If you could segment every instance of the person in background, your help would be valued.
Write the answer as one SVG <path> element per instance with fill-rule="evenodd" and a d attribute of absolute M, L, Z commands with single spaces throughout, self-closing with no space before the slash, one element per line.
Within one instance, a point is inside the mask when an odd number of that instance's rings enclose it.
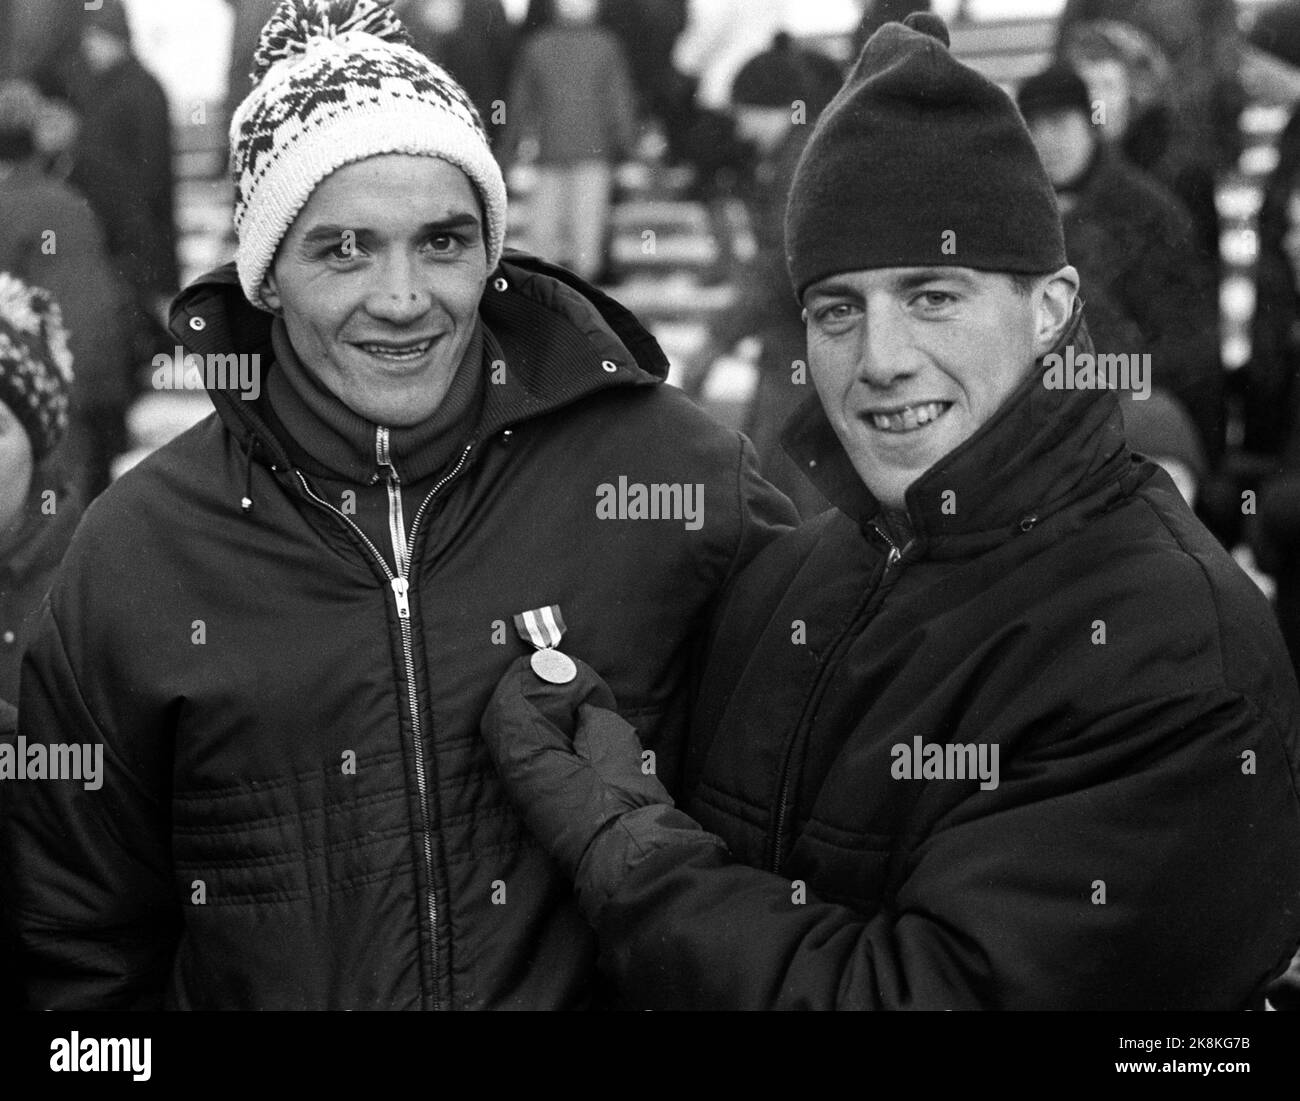
<path fill-rule="evenodd" d="M 27 285 L 9 273 L 0 270 L 0 741 L 11 740 L 16 733 L 19 668 L 40 606 L 81 512 L 63 477 L 48 461 L 67 424 L 72 358 L 57 306 L 44 290 Z M 12 921 L 4 893 L 0 890 L 0 1011 L 16 1009 L 21 1001 Z"/>
<path fill-rule="evenodd" d="M 494 105 L 507 103 L 516 46 L 514 28 L 508 19 L 501 0 L 401 0 L 393 8 L 407 27 L 417 49 L 446 70 L 460 83 L 470 97 L 490 138 L 497 140 L 503 126 Z"/>
<path fill-rule="evenodd" d="M 67 427 L 73 358 L 58 306 L 45 290 L 28 285 L 10 273 L 0 271 L 0 699 L 15 704 L 18 698 L 20 664 L 37 621 L 36 614 L 65 551 L 80 514 L 79 504 L 60 475 L 47 462 Z"/>
<path fill-rule="evenodd" d="M 115 271 L 100 226 L 85 198 L 45 170 L 38 139 L 45 104 L 34 86 L 16 81 L 0 85 L 0 221 L 6 228 L 0 239 L 0 268 L 47 290 L 59 304 L 70 332 L 69 343 L 79 370 L 71 401 L 71 424 L 57 461 L 87 503 L 109 484 L 112 459 L 126 449 L 125 413 L 132 390 L 129 334 L 124 319 L 130 316 L 130 294 Z"/>
<path fill-rule="evenodd" d="M 1277 141 L 1277 163 L 1265 183 L 1257 224 L 1259 251 L 1255 275 L 1255 308 L 1251 323 L 1251 357 L 1234 379 L 1244 421 L 1243 450 L 1266 464 L 1279 461 L 1294 431 L 1296 407 L 1300 389 L 1295 385 L 1300 367 L 1300 108 L 1293 112 Z"/>
<path fill-rule="evenodd" d="M 597 24 L 597 0 L 555 0 L 555 22 L 529 35 L 523 45 L 507 106 L 507 131 L 502 143 L 502 160 L 507 166 L 514 160 L 525 137 L 532 136 L 537 142 L 537 184 L 532 200 L 529 240 L 535 252 L 568 267 L 585 279 L 595 279 L 605 268 L 606 239 L 615 166 L 632 153 L 637 136 L 634 95 L 626 62 L 615 36 Z"/>
<path fill-rule="evenodd" d="M 1205 449 L 1197 429 L 1185 408 L 1174 395 L 1156 387 L 1144 398 L 1138 398 L 1131 392 L 1121 395 L 1125 432 L 1130 448 L 1160 466 L 1170 477 L 1189 507 L 1195 509 L 1200 487 L 1209 470 Z"/>
<path fill-rule="evenodd" d="M 1195 176 L 1184 181 L 1187 193 L 1175 184 L 1178 169 L 1194 164 L 1207 165 L 1212 175 L 1235 167 L 1243 145 L 1238 121 L 1246 100 L 1241 78 L 1244 41 L 1238 23 L 1238 4 L 1231 0 L 1068 0 L 1058 22 L 1057 56 L 1065 57 L 1079 28 L 1088 24 L 1117 23 L 1130 26 L 1154 44 L 1170 72 L 1158 110 L 1134 119 L 1127 154 L 1181 196 L 1197 218 L 1205 202 L 1214 197 L 1200 194 Z"/>
<path fill-rule="evenodd" d="M 235 111 L 250 90 L 249 79 L 253 56 L 263 27 L 278 6 L 279 0 L 225 0 L 232 10 L 233 20 L 227 69 L 223 132 L 227 132 Z"/>
<path fill-rule="evenodd" d="M 1147 172 L 1181 200 L 1192 220 L 1197 247 L 1205 263 L 1212 265 L 1217 279 L 1220 263 L 1220 220 L 1216 203 L 1216 176 L 1221 167 L 1213 138 L 1218 131 L 1199 113 L 1176 100 L 1176 76 L 1157 40 L 1128 23 L 1104 20 L 1070 24 L 1061 36 L 1057 58 L 1073 67 L 1088 84 L 1090 101 L 1101 108 L 1099 124 L 1110 141 L 1126 160 Z"/>
<path fill-rule="evenodd" d="M 674 50 L 689 21 L 689 0 L 600 0 L 600 22 L 617 37 L 626 59 L 641 113 L 657 121 L 662 128 L 667 145 L 667 159 L 674 164 L 685 157 L 688 130 L 692 116 L 693 82 L 678 70 L 674 61 Z"/>
<path fill-rule="evenodd" d="M 790 291 L 784 240 L 784 211 L 794 171 L 820 110 L 829 99 L 817 86 L 817 73 L 807 64 L 807 52 L 797 47 L 786 32 L 779 32 L 769 48 L 749 60 L 738 72 L 730 94 L 737 135 L 753 150 L 754 162 L 739 178 L 738 190 L 756 246 L 753 257 L 737 266 L 735 303 L 710 321 L 705 342 L 685 368 L 682 387 L 695 398 L 702 393 L 711 365 L 745 337 L 756 336 L 761 342 L 757 385 L 743 426 L 759 453 L 764 475 L 790 498 L 805 519 L 828 507 L 824 497 L 784 452 L 779 437 L 785 422 L 812 390 L 806 367 L 806 341 L 800 306 Z"/>
<path fill-rule="evenodd" d="M 172 125 L 167 99 L 161 85 L 132 52 L 130 26 L 123 0 L 103 0 L 101 6 L 78 13 L 76 51 L 55 58 L 33 79 L 44 94 L 66 101 L 78 116 L 77 132 L 57 169 L 89 201 L 107 235 L 109 248 L 136 301 L 132 322 L 133 359 L 146 364 L 156 351 L 171 351 L 172 344 L 165 332 L 166 306 L 179 287 L 176 239 Z"/>
<path fill-rule="evenodd" d="M 915 11 L 929 12 L 932 8 L 932 0 L 861 0 L 862 8 L 862 15 L 852 34 L 850 41 L 850 57 L 855 58 L 860 55 L 862 48 L 870 37 L 887 22 L 903 20 L 907 15 Z"/>
<path fill-rule="evenodd" d="M 1293 509 L 1287 504 L 1295 491 L 1300 398 L 1297 376 L 1300 371 L 1300 110 L 1293 112 L 1277 143 L 1278 161 L 1265 183 L 1257 224 L 1259 250 L 1255 272 L 1255 307 L 1251 322 L 1251 353 L 1246 365 L 1229 376 L 1230 398 L 1242 422 L 1242 440 L 1223 476 L 1222 515 L 1235 521 L 1237 537 L 1250 540 L 1258 563 L 1277 579 L 1277 609 L 1288 644 L 1300 661 L 1300 546 L 1292 525 Z M 1258 501 L 1258 513 L 1254 520 L 1241 504 L 1248 494 Z"/>
<path fill-rule="evenodd" d="M 1016 99 L 1059 201 L 1068 254 L 1079 272 L 1089 306 L 1089 327 L 1098 352 L 1151 356 L 1151 384 L 1171 390 L 1191 413 L 1214 461 L 1222 454 L 1225 436 L 1224 383 L 1220 362 L 1216 286 L 1213 270 L 1197 248 L 1192 223 L 1181 203 L 1155 180 L 1114 152 L 1093 116 L 1094 102 L 1082 77 L 1066 64 L 1058 63 L 1023 82 Z"/>

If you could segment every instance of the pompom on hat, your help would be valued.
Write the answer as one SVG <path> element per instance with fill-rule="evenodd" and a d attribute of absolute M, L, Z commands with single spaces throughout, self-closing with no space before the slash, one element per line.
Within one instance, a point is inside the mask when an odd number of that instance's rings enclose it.
<path fill-rule="evenodd" d="M 416 50 L 408 33 L 387 4 L 372 0 L 283 0 L 263 29 L 254 57 L 253 90 L 235 111 L 230 127 L 231 169 L 236 188 L 234 220 L 238 241 L 236 263 L 244 293 L 254 305 L 267 310 L 261 291 L 279 245 L 318 184 L 339 167 L 381 154 L 406 154 L 438 157 L 460 168 L 472 182 L 483 204 L 488 270 L 495 268 L 503 251 L 506 223 L 506 186 L 479 117 L 468 96 L 449 74 Z"/>
<path fill-rule="evenodd" d="M 866 43 L 844 86 L 821 116 L 801 156 L 790 190 L 785 223 L 787 260 L 796 295 L 801 298 L 811 283 L 839 272 L 897 267 L 957 266 L 988 271 L 1037 275 L 1056 270 L 1068 263 L 1055 195 L 1018 109 L 1002 89 L 949 54 L 947 29 L 941 19 L 928 13 L 913 13 L 902 23 L 886 23 Z"/>
<path fill-rule="evenodd" d="M 70 391 L 72 383 L 72 359 L 59 308 L 47 291 L 27 284 L 7 272 L 0 272 L 0 402 L 8 407 L 27 433 L 35 460 L 39 462 L 58 444 L 67 427 Z"/>

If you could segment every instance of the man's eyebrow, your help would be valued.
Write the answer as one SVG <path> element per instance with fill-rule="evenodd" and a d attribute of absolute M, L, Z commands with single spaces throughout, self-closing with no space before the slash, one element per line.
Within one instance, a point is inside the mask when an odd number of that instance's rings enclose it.
<path fill-rule="evenodd" d="M 907 274 L 899 277 L 894 284 L 897 289 L 906 292 L 936 281 L 955 281 L 968 288 L 974 287 L 974 281 L 963 271 L 949 267 L 936 267 Z"/>
<path fill-rule="evenodd" d="M 425 233 L 439 230 L 477 227 L 480 221 L 477 215 L 467 211 L 450 213 L 443 218 L 427 223 L 421 227 L 420 232 Z"/>
<path fill-rule="evenodd" d="M 304 234 L 303 242 L 310 245 L 319 242 L 336 242 L 342 240 L 345 233 L 351 233 L 355 238 L 362 239 L 373 235 L 373 231 L 365 228 L 332 224 L 322 224 L 313 227 Z M 428 222 L 420 226 L 417 232 L 422 236 L 434 232 L 456 229 L 479 227 L 479 218 L 475 214 L 468 212 L 453 212 L 443 218 Z"/>
<path fill-rule="evenodd" d="M 831 279 L 817 284 L 807 290 L 807 297 L 860 296 L 860 291 L 852 283 L 840 280 Z"/>

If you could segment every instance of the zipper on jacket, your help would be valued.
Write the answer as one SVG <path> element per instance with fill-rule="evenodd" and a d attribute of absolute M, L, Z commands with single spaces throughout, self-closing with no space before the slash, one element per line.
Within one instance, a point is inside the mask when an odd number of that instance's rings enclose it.
<path fill-rule="evenodd" d="M 390 456 L 389 428 L 382 426 L 376 426 L 376 463 L 382 469 L 387 468 L 386 482 L 388 502 L 390 540 L 392 544 L 397 575 L 401 577 L 407 576 L 409 561 L 409 549 L 404 518 L 400 478 Z"/>
<path fill-rule="evenodd" d="M 423 829 L 423 855 L 427 879 L 428 914 L 434 1009 L 440 1008 L 437 935 L 438 917 L 434 878 L 431 814 L 429 808 L 427 776 L 421 744 L 422 730 L 416 685 L 410 608 L 409 547 L 414 544 L 416 532 L 430 502 L 463 468 L 474 445 L 472 441 L 464 449 L 454 468 L 434 485 L 419 507 L 412 525 L 409 542 L 403 530 L 402 541 L 406 551 L 399 555 L 396 542 L 394 546 L 395 560 L 404 567 L 396 576 L 376 546 L 352 519 L 315 493 L 300 470 L 294 470 L 299 482 L 309 498 L 344 521 L 360 538 L 380 565 L 392 589 L 401 629 L 403 656 L 407 681 L 408 704 L 412 725 L 417 784 Z M 387 455 L 387 430 L 380 428 L 384 441 L 384 454 Z M 390 533 L 392 526 L 392 485 L 390 481 Z M 397 510 L 400 517 L 400 486 L 399 482 Z M 397 472 L 389 466 L 395 481 Z"/>
<path fill-rule="evenodd" d="M 771 852 L 771 871 L 778 874 L 783 857 L 783 846 L 787 821 L 790 809 L 790 797 L 793 780 L 792 771 L 793 758 L 797 746 L 812 723 L 812 714 L 820 700 L 823 685 L 837 665 L 843 647 L 866 616 L 873 613 L 883 598 L 881 587 L 888 572 L 901 561 L 904 553 L 882 529 L 873 522 L 871 526 L 889 547 L 889 552 L 874 591 L 833 644 L 815 682 L 794 735 L 790 740 L 782 761 L 776 822 Z"/>

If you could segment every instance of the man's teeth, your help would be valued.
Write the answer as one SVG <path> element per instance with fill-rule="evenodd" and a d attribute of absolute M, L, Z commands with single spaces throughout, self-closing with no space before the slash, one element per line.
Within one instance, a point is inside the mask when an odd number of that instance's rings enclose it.
<path fill-rule="evenodd" d="M 900 411 L 887 413 L 875 412 L 869 414 L 871 422 L 875 428 L 884 431 L 898 432 L 909 431 L 934 421 L 948 409 L 951 403 L 945 402 L 932 402 L 919 405 L 908 406 Z"/>
<path fill-rule="evenodd" d="M 413 345 L 401 348 L 396 348 L 389 346 L 373 344 L 364 344 L 360 346 L 370 354 L 398 360 L 419 358 L 428 350 L 433 341 L 426 341 L 417 345 Z"/>

